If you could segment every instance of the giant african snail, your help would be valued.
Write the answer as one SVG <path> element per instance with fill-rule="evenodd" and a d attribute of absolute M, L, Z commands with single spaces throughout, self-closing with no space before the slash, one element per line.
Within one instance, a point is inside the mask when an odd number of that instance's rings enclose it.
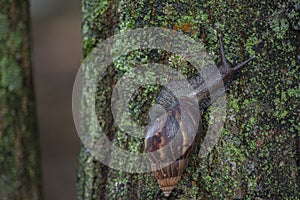
<path fill-rule="evenodd" d="M 209 92 L 215 91 L 221 87 L 220 80 L 212 81 L 209 85 L 210 89 L 208 90 L 207 84 L 203 78 L 200 75 L 188 81 L 196 92 L 190 95 L 175 98 L 171 91 L 164 87 L 156 100 L 156 104 L 160 104 L 167 109 L 167 112 L 161 113 L 157 110 L 156 116 L 150 116 L 151 120 L 145 139 L 145 149 L 148 154 L 149 160 L 153 163 L 152 168 L 154 175 L 158 182 L 165 196 L 169 196 L 172 190 L 178 182 L 188 163 L 188 158 L 199 138 L 200 130 L 197 130 L 201 123 L 201 117 L 200 117 L 210 104 Z M 220 50 L 222 60 L 218 66 L 223 82 L 226 83 L 233 77 L 234 73 L 243 67 L 247 63 L 256 57 L 250 58 L 234 67 L 226 58 L 224 52 L 221 36 L 219 34 Z M 200 105 L 191 98 L 196 96 Z"/>

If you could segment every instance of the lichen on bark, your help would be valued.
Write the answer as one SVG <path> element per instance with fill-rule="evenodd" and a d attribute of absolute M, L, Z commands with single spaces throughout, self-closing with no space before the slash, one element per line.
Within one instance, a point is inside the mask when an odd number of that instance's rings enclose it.
<path fill-rule="evenodd" d="M 272 199 L 276 198 L 287 199 L 300 199 L 299 172 L 299 115 L 297 111 L 299 107 L 299 54 L 299 25 L 295 22 L 299 17 L 299 4 L 296 0 L 284 1 L 200 1 L 135 1 L 127 0 L 102 2 L 83 0 L 83 49 L 85 57 L 97 43 L 112 35 L 126 30 L 153 26 L 167 28 L 179 31 L 195 39 L 204 43 L 207 50 L 216 61 L 220 58 L 217 31 L 221 31 L 227 58 L 234 63 L 238 63 L 255 54 L 257 59 L 239 73 L 227 92 L 228 107 L 226 123 L 221 137 L 217 145 L 206 158 L 200 159 L 197 155 L 197 149 L 190 160 L 189 166 L 169 199 Z M 164 199 L 155 179 L 151 173 L 141 174 L 129 174 L 111 169 L 95 160 L 86 150 L 82 147 L 78 177 L 78 199 Z M 99 83 L 97 101 L 98 120 L 112 141 L 121 147 L 133 151 L 143 151 L 143 141 L 131 137 L 113 126 L 113 121 L 110 109 L 110 100 L 112 87 L 123 74 L 131 69 L 130 63 L 156 62 L 169 65 L 187 74 L 192 70 L 188 64 L 163 51 L 153 50 L 133 51 L 116 60 L 108 69 L 106 78 Z M 141 88 L 135 95 L 131 104 L 133 119 L 143 124 L 147 118 L 147 109 L 154 100 L 160 87 L 154 86 L 146 88 Z M 208 119 L 208 112 L 203 118 Z"/>

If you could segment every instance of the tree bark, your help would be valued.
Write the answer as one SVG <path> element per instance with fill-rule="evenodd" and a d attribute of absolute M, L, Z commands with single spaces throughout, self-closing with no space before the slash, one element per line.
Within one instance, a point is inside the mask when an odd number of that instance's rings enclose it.
<path fill-rule="evenodd" d="M 207 157 L 201 159 L 197 156 L 201 144 L 198 145 L 181 180 L 168 199 L 300 199 L 299 140 L 299 85 L 300 51 L 299 2 L 294 0 L 284 1 L 214 1 L 210 0 L 202 1 L 133 1 L 129 0 L 115 1 L 106 1 L 82 0 L 83 20 L 83 59 L 87 56 L 98 43 L 111 36 L 125 30 L 152 26 L 173 29 L 181 32 L 205 44 L 207 52 L 213 52 L 212 57 L 216 60 L 220 59 L 217 38 L 217 29 L 222 33 L 224 46 L 228 60 L 234 63 L 239 63 L 255 53 L 256 59 L 243 70 L 229 88 L 227 92 L 227 115 L 225 125 L 218 143 Z M 78 183 L 78 199 L 165 199 L 152 173 L 138 174 L 130 174 L 112 169 L 96 160 L 83 146 L 79 158 Z M 112 114 L 110 107 L 112 90 L 118 79 L 128 70 L 128 63 L 135 62 L 141 62 L 146 57 L 148 62 L 155 62 L 167 64 L 171 56 L 167 52 L 149 51 L 129 52 L 130 56 L 122 58 L 108 67 L 105 78 L 99 82 L 98 87 L 96 108 L 98 115 L 98 120 L 107 136 L 116 143 L 127 149 L 132 149 L 136 146 L 140 146 L 139 152 L 143 152 L 143 140 L 136 140 L 129 137 L 124 139 L 124 133 L 114 126 Z M 157 94 L 158 88 L 150 90 L 142 90 L 137 92 L 133 103 L 133 119 L 141 123 L 146 123 L 148 119 L 146 107 L 153 101 L 153 93 Z M 187 68 L 188 64 L 171 59 L 175 68 L 184 71 L 192 72 L 192 68 Z M 207 119 L 208 113 L 202 119 Z M 88 134 L 96 134 L 92 131 Z"/>
<path fill-rule="evenodd" d="M 0 141 L 0 199 L 14 199 L 18 200 L 31 199 L 41 199 L 41 187 L 40 164 L 38 142 L 38 137 L 32 80 L 32 75 L 30 45 L 30 24 L 29 1 L 11 0 L 0 0 L 0 39 L 1 43 L 0 50 Z"/>

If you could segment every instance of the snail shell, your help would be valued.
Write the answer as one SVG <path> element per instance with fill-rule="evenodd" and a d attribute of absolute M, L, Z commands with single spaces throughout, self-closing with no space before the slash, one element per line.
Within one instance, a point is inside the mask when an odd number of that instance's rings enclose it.
<path fill-rule="evenodd" d="M 161 168 L 158 166 L 156 167 L 160 168 L 159 170 L 155 170 L 155 168 L 153 168 L 154 172 L 153 170 L 154 175 L 157 180 L 160 187 L 165 196 L 168 197 L 171 193 L 173 189 L 180 180 L 181 176 L 186 168 L 188 164 L 188 159 L 182 158 L 178 160 L 165 167 L 161 167 Z"/>
<path fill-rule="evenodd" d="M 148 157 L 153 164 L 152 169 L 157 180 L 165 196 L 169 196 L 172 190 L 178 182 L 188 163 L 188 157 L 193 148 L 200 120 L 200 114 L 198 109 L 195 109 L 198 105 L 197 101 L 187 97 L 180 97 L 173 103 L 173 108 L 154 121 L 149 128 L 146 136 L 145 147 Z"/>
<path fill-rule="evenodd" d="M 196 93 L 197 101 L 189 97 L 182 97 L 176 98 L 167 88 L 163 88 L 156 101 L 169 111 L 162 113 L 159 110 L 156 114 L 155 120 L 150 123 L 145 140 L 145 148 L 148 157 L 153 164 L 152 166 L 152 170 L 157 181 L 165 196 L 169 196 L 172 190 L 179 181 L 181 176 L 188 165 L 188 158 L 198 141 L 201 132 L 197 127 L 201 127 L 200 114 L 202 115 L 211 103 L 208 92 L 208 88 L 203 78 L 200 75 L 190 80 L 189 81 Z M 226 60 L 220 34 L 219 36 L 220 48 L 222 61 L 218 66 L 224 83 L 229 82 L 236 71 L 243 67 L 243 66 L 256 57 L 254 56 L 235 66 Z M 211 89 L 217 91 L 220 86 L 220 79 L 213 80 L 209 85 Z M 200 104 L 199 107 L 198 100 Z"/>

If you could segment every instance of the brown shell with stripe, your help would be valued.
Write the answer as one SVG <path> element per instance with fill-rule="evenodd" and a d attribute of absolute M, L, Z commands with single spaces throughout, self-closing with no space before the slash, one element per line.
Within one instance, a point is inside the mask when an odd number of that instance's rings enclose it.
<path fill-rule="evenodd" d="M 173 108 L 160 117 L 151 124 L 148 130 L 145 141 L 145 149 L 150 160 L 153 164 L 152 169 L 157 180 L 165 196 L 169 196 L 172 190 L 178 182 L 188 163 L 188 157 L 193 148 L 196 135 L 199 126 L 200 118 L 199 112 L 196 112 L 195 107 L 198 107 L 198 103 L 193 99 L 186 97 L 179 97 L 175 102 Z M 165 163 L 172 163 L 168 165 Z"/>

